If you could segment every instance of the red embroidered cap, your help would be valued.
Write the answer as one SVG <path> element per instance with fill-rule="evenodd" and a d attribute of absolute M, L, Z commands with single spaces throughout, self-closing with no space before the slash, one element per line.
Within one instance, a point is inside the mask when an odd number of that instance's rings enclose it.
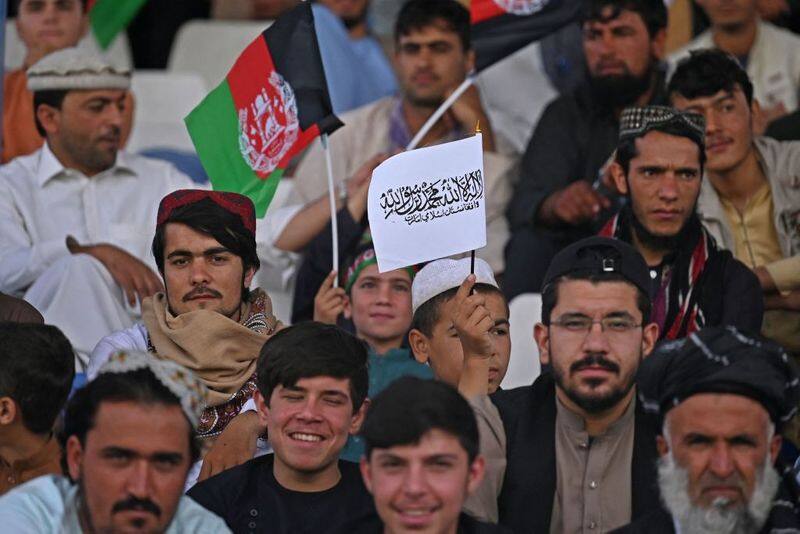
<path fill-rule="evenodd" d="M 180 207 L 196 203 L 205 199 L 209 199 L 227 211 L 236 215 L 240 218 L 245 228 L 255 236 L 256 228 L 256 222 L 254 204 L 248 197 L 237 193 L 229 192 L 191 189 L 181 189 L 173 192 L 165 196 L 160 203 L 157 216 L 157 228 L 165 223 L 174 210 Z"/>

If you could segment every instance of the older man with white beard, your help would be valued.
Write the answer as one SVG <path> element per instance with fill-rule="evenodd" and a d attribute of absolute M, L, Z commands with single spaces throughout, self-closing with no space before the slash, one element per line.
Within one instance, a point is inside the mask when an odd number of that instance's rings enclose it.
<path fill-rule="evenodd" d="M 756 534 L 762 532 L 800 532 L 800 515 L 797 486 L 793 478 L 780 476 L 791 471 L 783 468 L 780 456 L 782 441 L 781 426 L 795 415 L 800 397 L 797 369 L 779 345 L 746 337 L 732 327 L 705 329 L 682 340 L 665 344 L 640 366 L 638 384 L 642 403 L 663 417 L 662 434 L 656 440 L 659 451 L 658 481 L 663 507 L 617 531 L 621 533 L 676 534 Z"/>

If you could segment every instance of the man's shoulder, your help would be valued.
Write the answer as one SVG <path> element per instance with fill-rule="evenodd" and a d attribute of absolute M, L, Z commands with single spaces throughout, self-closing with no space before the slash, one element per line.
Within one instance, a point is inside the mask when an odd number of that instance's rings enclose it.
<path fill-rule="evenodd" d="M 35 184 L 34 181 L 35 175 L 42 149 L 38 149 L 33 153 L 17 157 L 0 167 L 0 172 L 1 182 L 5 183 L 9 186 L 31 186 Z"/>
<path fill-rule="evenodd" d="M 800 36 L 785 28 L 778 26 L 767 21 L 761 20 L 759 26 L 759 30 L 762 34 L 764 39 L 771 42 L 771 44 L 777 44 L 781 46 L 796 46 L 800 45 Z"/>
<path fill-rule="evenodd" d="M 202 506 L 189 496 L 183 495 L 180 500 L 178 508 L 166 534 L 177 534 L 185 532 L 211 532 L 223 534 L 231 532 L 224 520 L 217 515 Z"/>
<path fill-rule="evenodd" d="M 250 460 L 239 465 L 223 471 L 208 479 L 197 483 L 186 493 L 201 504 L 206 505 L 201 498 L 208 495 L 224 495 L 230 500 L 235 500 L 239 494 L 245 493 L 247 488 L 262 478 L 266 480 L 273 466 L 273 454 L 266 454 Z"/>
<path fill-rule="evenodd" d="M 87 371 L 87 375 L 90 380 L 95 377 L 99 369 L 110 357 L 116 351 L 123 350 L 148 351 L 148 335 L 146 327 L 143 323 L 137 323 L 126 329 L 115 332 L 101 339 L 95 347 L 90 356 L 89 365 Z"/>
<path fill-rule="evenodd" d="M 680 48 L 669 54 L 667 60 L 673 68 L 680 60 L 689 55 L 691 51 L 702 48 L 708 48 L 713 46 L 712 36 L 710 30 L 706 30 Z"/>
<path fill-rule="evenodd" d="M 34 479 L 13 489 L 0 498 L 0 523 L 5 531 L 24 532 L 48 531 L 60 524 L 66 509 L 65 503 L 73 488 L 72 483 L 65 477 L 57 475 L 46 475 Z"/>
<path fill-rule="evenodd" d="M 761 136 L 754 139 L 755 146 L 766 168 L 768 179 L 772 182 L 776 181 L 783 186 L 800 189 L 800 141 L 783 141 L 765 136 Z"/>
<path fill-rule="evenodd" d="M 482 521 L 472 517 L 464 513 L 462 513 L 459 519 L 459 527 L 458 532 L 465 534 L 511 534 L 512 531 L 506 527 L 498 524 Z"/>
<path fill-rule="evenodd" d="M 538 377 L 531 385 L 518 387 L 508 390 L 499 390 L 490 396 L 505 422 L 516 418 L 523 414 L 530 414 L 545 406 L 548 399 L 555 398 L 555 391 L 554 380 L 551 373 L 545 372 Z"/>
<path fill-rule="evenodd" d="M 177 185 L 191 187 L 193 183 L 191 179 L 180 171 L 170 162 L 121 150 L 118 153 L 118 166 L 127 167 L 138 175 L 149 180 L 158 180 L 162 181 L 168 178 Z M 171 182 L 164 182 L 168 186 Z"/>
<path fill-rule="evenodd" d="M 377 118 L 383 119 L 388 117 L 391 113 L 397 101 L 396 97 L 388 96 L 367 104 L 341 114 L 341 119 L 346 128 L 351 127 L 355 124 L 372 119 Z"/>

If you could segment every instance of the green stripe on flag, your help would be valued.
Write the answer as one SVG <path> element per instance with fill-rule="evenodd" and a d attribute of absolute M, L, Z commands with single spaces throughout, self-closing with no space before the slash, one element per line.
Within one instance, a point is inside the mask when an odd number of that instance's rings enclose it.
<path fill-rule="evenodd" d="M 116 36 L 126 28 L 141 7 L 145 4 L 147 0 L 97 0 L 93 6 L 89 14 L 91 27 L 96 38 L 102 49 L 106 50 Z"/>
<path fill-rule="evenodd" d="M 227 81 L 223 82 L 209 94 L 185 119 L 188 130 L 202 164 L 208 175 L 215 190 L 238 192 L 247 196 L 254 202 L 258 218 L 264 217 L 284 170 L 277 167 L 266 180 L 259 178 L 245 161 L 240 151 L 239 142 L 239 128 L 236 108 Z"/>

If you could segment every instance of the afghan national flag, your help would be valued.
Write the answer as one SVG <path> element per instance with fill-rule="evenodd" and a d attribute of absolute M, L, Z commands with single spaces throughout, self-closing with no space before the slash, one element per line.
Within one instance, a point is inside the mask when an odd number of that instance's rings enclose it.
<path fill-rule="evenodd" d="M 239 57 L 223 82 L 207 96 L 185 119 L 186 124 L 200 159 L 215 189 L 238 192 L 252 198 L 258 216 L 263 217 L 289 161 L 320 134 L 333 132 L 343 124 L 333 113 L 319 50 L 310 2 L 303 2 L 279 18 L 249 45 Z"/>
<path fill-rule="evenodd" d="M 532 42 L 540 39 L 579 18 L 582 4 L 582 0 L 470 0 L 472 46 L 476 53 L 476 69 L 481 70 L 497 62 Z"/>
<path fill-rule="evenodd" d="M 127 27 L 141 7 L 145 4 L 147 0 L 89 0 L 88 4 L 90 25 L 95 36 L 102 49 L 107 49 L 116 36 Z"/>

